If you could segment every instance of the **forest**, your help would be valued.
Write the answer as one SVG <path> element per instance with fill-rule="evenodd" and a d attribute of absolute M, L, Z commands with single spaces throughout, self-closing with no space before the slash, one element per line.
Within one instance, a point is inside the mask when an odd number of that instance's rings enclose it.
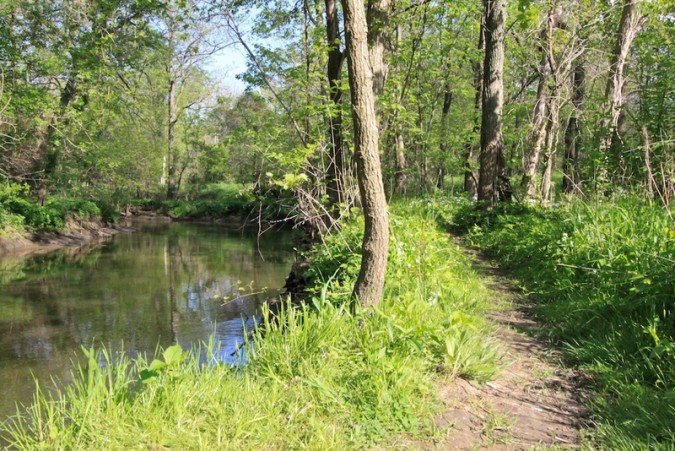
<path fill-rule="evenodd" d="M 302 285 L 301 302 L 290 302 L 256 328 L 244 368 L 215 365 L 206 371 L 194 354 L 174 346 L 164 350 L 163 360 L 113 359 L 103 350 L 90 349 L 74 385 L 55 398 L 39 393 L 26 413 L 0 426 L 0 436 L 13 447 L 178 449 L 430 447 L 453 443 L 433 419 L 443 407 L 437 389 L 459 379 L 489 384 L 506 366 L 490 316 L 492 299 L 499 298 L 466 251 L 490 260 L 532 305 L 528 313 L 539 325 L 535 336 L 557 352 L 556 365 L 579 374 L 576 388 L 581 409 L 572 446 L 588 449 L 668 449 L 675 440 L 675 135 L 675 1 L 661 0 L 0 0 L 0 240 L 8 241 L 27 234 L 66 233 L 70 219 L 96 218 L 110 224 L 141 211 L 153 211 L 176 220 L 211 219 L 240 215 L 259 225 L 289 223 L 304 236 L 295 270 Z M 504 418 L 483 423 L 478 447 L 522 445 Z M 236 85 L 227 82 L 222 63 L 238 54 L 247 60 Z M 570 446 L 569 442 L 543 442 L 547 446 Z"/>

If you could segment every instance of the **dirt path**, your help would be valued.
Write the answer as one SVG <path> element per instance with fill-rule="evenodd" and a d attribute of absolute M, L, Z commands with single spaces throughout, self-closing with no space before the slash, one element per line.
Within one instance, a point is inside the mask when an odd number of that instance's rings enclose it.
<path fill-rule="evenodd" d="M 498 302 L 506 301 L 512 307 L 494 310 L 490 316 L 497 326 L 496 335 L 504 352 L 504 363 L 506 367 L 492 382 L 481 384 L 458 379 L 447 385 L 440 387 L 444 409 L 435 421 L 440 433 L 436 441 L 429 443 L 419 443 L 410 448 L 453 450 L 469 450 L 480 449 L 503 450 L 576 448 L 580 445 L 580 428 L 584 420 L 585 412 L 581 402 L 583 381 L 582 375 L 561 367 L 555 363 L 560 359 L 558 353 L 544 342 L 534 337 L 541 326 L 531 319 L 528 313 L 531 307 L 526 297 L 506 281 L 498 268 L 492 266 L 475 252 L 468 251 L 472 256 L 476 269 L 485 276 Z"/>

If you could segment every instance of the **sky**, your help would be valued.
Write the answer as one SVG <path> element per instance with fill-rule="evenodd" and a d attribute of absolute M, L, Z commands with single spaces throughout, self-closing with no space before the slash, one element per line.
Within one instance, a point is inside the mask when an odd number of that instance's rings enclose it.
<path fill-rule="evenodd" d="M 238 44 L 234 44 L 221 50 L 210 58 L 206 65 L 207 69 L 214 79 L 220 83 L 230 94 L 237 95 L 241 94 L 246 87 L 245 83 L 235 77 L 246 70 L 246 57 L 244 53 L 244 49 Z"/>

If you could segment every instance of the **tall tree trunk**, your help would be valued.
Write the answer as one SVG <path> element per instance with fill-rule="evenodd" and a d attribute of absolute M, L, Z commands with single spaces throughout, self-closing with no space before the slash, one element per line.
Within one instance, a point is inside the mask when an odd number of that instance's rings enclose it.
<path fill-rule="evenodd" d="M 327 190 L 331 206 L 335 207 L 343 201 L 345 158 L 344 152 L 342 102 L 342 93 L 340 82 L 344 55 L 340 48 L 340 33 L 336 0 L 325 0 L 326 14 L 326 26 L 327 40 L 329 48 L 327 70 L 330 100 L 332 104 L 328 118 L 328 129 L 330 148 L 329 163 L 327 169 Z"/>
<path fill-rule="evenodd" d="M 168 96 L 168 115 L 167 150 L 167 162 L 168 166 L 167 189 L 167 199 L 174 199 L 176 195 L 176 175 L 175 152 L 175 126 L 177 122 L 178 111 L 177 113 L 175 94 L 175 79 L 169 79 Z"/>
<path fill-rule="evenodd" d="M 440 151 L 441 155 L 441 163 L 438 169 L 437 180 L 436 187 L 443 190 L 447 162 L 450 156 L 450 147 L 448 143 L 449 123 L 449 114 L 453 99 L 452 85 L 447 81 L 444 88 L 444 94 L 441 118 L 441 124 L 442 128 L 441 135 Z"/>
<path fill-rule="evenodd" d="M 68 110 L 71 104 L 76 100 L 79 90 L 77 80 L 79 74 L 75 69 L 69 76 L 59 97 L 59 112 L 51 117 L 39 141 L 38 148 L 38 160 L 34 171 L 40 174 L 37 178 L 36 187 L 38 202 L 43 205 L 47 194 L 49 193 L 49 186 L 58 167 L 61 155 L 58 147 L 54 145 L 55 136 L 57 135 L 61 124 L 67 125 L 70 121 L 67 117 Z"/>
<path fill-rule="evenodd" d="M 394 194 L 404 195 L 406 192 L 406 183 L 407 179 L 406 168 L 407 166 L 405 152 L 405 144 L 401 124 L 396 124 L 395 143 L 395 163 L 394 186 Z"/>
<path fill-rule="evenodd" d="M 372 68 L 373 77 L 373 89 L 376 94 L 380 94 L 383 92 L 385 83 L 388 73 L 388 65 L 385 60 L 386 52 L 391 49 L 391 39 L 388 32 L 389 16 L 392 5 L 391 0 L 368 0 L 367 5 L 367 38 L 370 55 L 370 64 Z"/>
<path fill-rule="evenodd" d="M 551 178 L 555 163 L 556 139 L 558 131 L 559 123 L 558 85 L 556 81 L 551 91 L 549 103 L 549 115 L 546 127 L 546 139 L 544 153 L 544 159 L 545 163 L 542 178 L 540 191 L 542 204 L 546 205 L 551 200 L 551 189 L 552 183 Z"/>
<path fill-rule="evenodd" d="M 482 208 L 490 210 L 496 205 L 497 193 L 498 160 L 503 153 L 502 114 L 504 97 L 503 78 L 506 0 L 485 0 L 485 55 L 483 67 L 483 84 L 481 130 L 480 168 L 478 191 L 478 201 L 482 203 Z"/>
<path fill-rule="evenodd" d="M 651 159 L 651 143 L 648 129 L 646 125 L 643 125 L 641 130 L 642 134 L 645 166 L 647 177 L 646 183 L 648 196 L 649 200 L 654 200 L 654 195 L 656 183 L 653 173 Z"/>
<path fill-rule="evenodd" d="M 472 197 L 477 196 L 478 179 L 477 174 L 475 169 L 478 164 L 478 159 L 479 151 L 473 140 L 466 143 L 465 147 L 466 151 L 464 161 L 464 180 L 463 189 Z M 477 60 L 472 63 L 475 93 L 474 105 L 474 109 L 477 115 L 473 131 L 478 134 L 480 127 L 480 123 L 478 120 L 478 114 L 481 110 L 482 106 L 483 82 L 483 65 L 481 60 Z M 485 10 L 481 18 L 479 33 L 478 50 L 484 54 L 485 44 L 485 14 L 487 10 Z"/>
<path fill-rule="evenodd" d="M 398 113 L 396 113 L 393 118 L 395 130 L 394 139 L 394 181 L 393 194 L 403 195 L 406 194 L 407 188 L 407 161 L 405 153 L 405 142 L 403 134 L 403 128 L 399 118 Z M 396 48 L 400 51 L 402 39 L 402 26 L 399 24 L 396 31 Z"/>
<path fill-rule="evenodd" d="M 545 25 L 540 34 L 540 38 L 539 47 L 541 55 L 538 70 L 538 79 L 537 94 L 532 123 L 532 129 L 529 138 L 531 144 L 526 157 L 521 185 L 524 189 L 526 199 L 534 199 L 537 195 L 534 177 L 537 171 L 541 151 L 544 146 L 547 134 L 547 108 L 549 100 L 547 96 L 548 92 L 548 84 L 551 73 L 551 69 L 548 51 L 550 42 L 552 37 L 553 21 L 552 9 L 547 14 Z"/>
<path fill-rule="evenodd" d="M 379 158 L 378 141 L 378 123 L 375 109 L 371 67 L 367 50 L 367 39 L 368 29 L 362 0 L 342 0 L 346 35 L 346 47 L 348 58 L 349 80 L 352 104 L 352 114 L 354 130 L 355 154 L 357 165 L 357 176 L 365 223 L 360 272 L 353 290 L 352 298 L 365 306 L 375 306 L 380 302 L 383 293 L 388 251 L 388 214 Z"/>
<path fill-rule="evenodd" d="M 585 65 L 584 61 L 580 61 L 575 65 L 572 77 L 572 97 L 573 111 L 569 118 L 565 133 L 565 154 L 563 166 L 563 191 L 568 194 L 576 192 L 581 193 L 581 177 L 579 165 L 582 157 L 582 145 L 579 120 L 582 105 L 584 98 L 585 90 L 584 86 L 585 80 Z"/>
<path fill-rule="evenodd" d="M 620 126 L 623 106 L 625 101 L 624 94 L 624 87 L 625 79 L 624 72 L 631 45 L 639 30 L 646 20 L 646 17 L 639 17 L 638 6 L 639 0 L 624 0 L 622 12 L 614 50 L 611 59 L 608 78 L 605 91 L 605 97 L 607 116 L 601 123 L 601 137 L 600 148 L 604 161 L 604 166 L 600 170 L 600 181 L 606 181 L 608 173 L 609 152 L 611 148 L 616 148 L 621 141 Z"/>

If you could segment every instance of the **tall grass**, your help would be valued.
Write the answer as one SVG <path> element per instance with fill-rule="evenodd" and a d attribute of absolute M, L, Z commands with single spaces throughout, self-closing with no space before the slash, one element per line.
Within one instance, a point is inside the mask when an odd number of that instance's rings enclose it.
<path fill-rule="evenodd" d="M 333 236 L 309 253 L 313 268 L 308 275 L 314 286 L 308 305 L 284 309 L 276 322 L 264 321 L 254 335 L 253 343 L 245 346 L 246 364 L 238 367 L 200 361 L 200 350 L 185 352 L 176 346 L 166 349 L 157 361 L 113 359 L 103 351 L 86 350 L 89 363 L 76 374 L 76 382 L 52 397 L 39 390 L 32 406 L 2 426 L 2 436 L 16 448 L 97 449 L 161 448 L 183 449 L 300 448 L 325 449 L 361 448 L 388 441 L 393 434 L 434 435 L 431 418 L 438 405 L 433 387 L 438 380 L 456 377 L 487 380 L 497 371 L 499 353 L 490 337 L 490 329 L 481 319 L 491 297 L 464 256 L 437 228 L 434 213 L 423 204 L 392 207 L 392 239 L 384 302 L 374 311 L 350 313 L 348 303 L 351 284 L 356 277 L 360 221 L 349 222 L 340 236 Z M 218 355 L 212 344 L 206 354 Z"/>
<path fill-rule="evenodd" d="M 451 224 L 455 229 L 466 233 L 470 242 L 484 249 L 512 273 L 538 303 L 538 313 L 547 326 L 548 336 L 562 343 L 569 361 L 590 373 L 596 395 L 592 401 L 597 443 L 612 448 L 655 446 L 675 442 L 675 235 L 672 212 L 634 198 L 625 198 L 612 201 L 573 202 L 548 210 L 511 204 L 491 213 L 481 213 L 469 206 L 448 209 Z"/>

